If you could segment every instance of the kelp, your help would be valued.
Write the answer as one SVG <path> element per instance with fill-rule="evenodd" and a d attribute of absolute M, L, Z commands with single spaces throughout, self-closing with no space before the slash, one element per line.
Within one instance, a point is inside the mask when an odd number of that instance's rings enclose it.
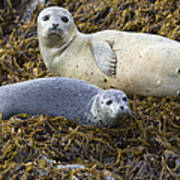
<path fill-rule="evenodd" d="M 122 119 L 117 127 L 100 129 L 95 127 L 78 125 L 61 117 L 54 118 L 42 115 L 34 116 L 23 114 L 14 116 L 6 121 L 0 121 L 0 179 L 111 179 L 163 179 L 172 180 L 180 178 L 180 103 L 179 99 L 168 97 L 161 98 L 136 96 L 129 96 L 131 108 L 133 112 L 132 117 L 127 116 Z M 5 0 L 0 5 L 0 86 L 4 85 L 36 78 L 51 76 L 44 64 L 40 55 L 36 30 L 37 26 L 36 21 L 39 11 L 46 6 L 57 5 L 67 8 L 73 15 L 76 24 L 79 30 L 85 33 L 90 33 L 105 29 L 116 29 L 126 31 L 132 31 L 159 34 L 175 40 L 180 41 L 180 1 L 176 0 L 134 0 L 106 1 L 94 0 L 90 1 L 86 0 L 72 1 L 66 0 L 58 1 L 52 0 L 42 4 L 33 7 L 30 21 L 25 21 L 19 9 L 23 5 L 17 1 Z"/>

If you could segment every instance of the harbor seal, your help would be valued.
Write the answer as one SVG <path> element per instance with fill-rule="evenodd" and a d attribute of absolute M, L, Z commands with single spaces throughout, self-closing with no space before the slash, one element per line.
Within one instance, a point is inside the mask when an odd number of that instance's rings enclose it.
<path fill-rule="evenodd" d="M 54 75 L 66 77 L 72 77 L 88 81 L 104 89 L 113 87 L 124 91 L 129 94 L 135 94 L 149 96 L 180 96 L 180 43 L 176 41 L 157 35 L 141 33 L 126 32 L 114 30 L 106 30 L 90 34 L 86 34 L 79 32 L 74 23 L 73 18 L 69 11 L 61 7 L 54 6 L 43 9 L 38 16 L 38 36 L 41 54 L 44 62 L 49 71 Z"/>
<path fill-rule="evenodd" d="M 42 114 L 46 115 L 57 116 L 61 116 L 68 119 L 72 121 L 76 121 L 80 124 L 84 124 L 93 125 L 99 127 L 112 126 L 117 123 L 120 118 L 124 115 L 130 113 L 129 104 L 128 99 L 125 93 L 119 90 L 114 89 L 106 90 L 101 89 L 87 82 L 81 80 L 70 78 L 52 77 L 50 78 L 41 78 L 18 83 L 4 86 L 0 87 L 0 112 L 2 115 L 2 119 L 8 119 L 10 116 L 21 113 L 26 113 L 34 115 Z"/>

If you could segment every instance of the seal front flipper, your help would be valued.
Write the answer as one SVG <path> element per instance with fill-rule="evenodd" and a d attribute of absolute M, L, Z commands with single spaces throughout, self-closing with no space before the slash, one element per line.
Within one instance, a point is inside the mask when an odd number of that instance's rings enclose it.
<path fill-rule="evenodd" d="M 91 43 L 92 51 L 95 61 L 100 70 L 107 75 L 113 77 L 115 77 L 116 73 L 117 56 L 116 55 L 112 48 L 112 43 L 108 41 L 100 42 L 94 42 L 92 41 Z"/>

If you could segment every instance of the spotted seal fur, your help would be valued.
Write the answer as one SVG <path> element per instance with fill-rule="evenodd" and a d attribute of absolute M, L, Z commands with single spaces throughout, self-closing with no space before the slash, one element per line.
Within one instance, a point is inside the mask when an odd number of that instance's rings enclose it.
<path fill-rule="evenodd" d="M 21 113 L 26 113 L 34 115 L 42 114 L 46 115 L 50 115 L 54 117 L 61 116 L 68 119 L 72 121 L 76 121 L 80 124 L 84 124 L 93 125 L 99 127 L 111 126 L 117 123 L 121 119 L 123 115 L 131 113 L 130 112 L 128 99 L 125 93 L 119 90 L 114 89 L 104 90 L 97 87 L 87 82 L 81 80 L 70 78 L 53 77 L 49 78 L 41 78 L 27 81 L 4 86 L 0 87 L 0 113 L 2 113 L 2 118 L 7 119 L 13 115 Z"/>
<path fill-rule="evenodd" d="M 124 91 L 129 94 L 135 94 L 149 96 L 180 96 L 180 43 L 158 35 L 139 33 L 125 32 L 114 30 L 106 30 L 90 34 L 86 34 L 79 32 L 74 23 L 73 18 L 69 11 L 61 7 L 54 6 L 43 9 L 38 16 L 38 36 L 41 54 L 45 64 L 50 72 L 54 75 L 77 78 L 88 81 L 104 89 L 113 87 Z"/>

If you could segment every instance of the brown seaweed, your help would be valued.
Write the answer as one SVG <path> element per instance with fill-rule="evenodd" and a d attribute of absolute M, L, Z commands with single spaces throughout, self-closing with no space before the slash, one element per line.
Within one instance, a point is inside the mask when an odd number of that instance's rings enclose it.
<path fill-rule="evenodd" d="M 99 129 L 94 127 L 78 125 L 67 120 L 61 117 L 54 118 L 42 115 L 34 116 L 23 114 L 14 116 L 6 121 L 0 120 L 0 179 L 106 179 L 108 176 L 115 179 L 149 179 L 172 180 L 180 178 L 180 100 L 169 97 L 160 98 L 152 97 L 130 96 L 130 102 L 133 113 L 133 117 L 124 117 L 117 128 L 109 128 Z M 34 8 L 30 22 L 25 22 L 21 21 L 22 13 L 18 10 L 22 5 L 19 1 L 3 0 L 0 5 L 0 85 L 4 85 L 35 78 L 51 76 L 48 72 L 44 64 L 40 55 L 36 30 L 36 19 L 39 11 L 44 7 L 50 5 L 57 5 L 62 6 L 70 10 L 80 31 L 87 33 L 94 32 L 105 29 L 116 29 L 126 31 L 132 31 L 159 34 L 175 40 L 180 41 L 180 1 L 176 0 L 138 0 L 102 1 L 98 0 L 92 1 L 84 0 L 74 1 L 64 0 L 60 1 L 52 0 L 45 5 L 38 5 Z M 79 168 L 68 168 L 67 165 L 79 165 Z M 81 164 L 85 168 L 80 168 Z"/>

